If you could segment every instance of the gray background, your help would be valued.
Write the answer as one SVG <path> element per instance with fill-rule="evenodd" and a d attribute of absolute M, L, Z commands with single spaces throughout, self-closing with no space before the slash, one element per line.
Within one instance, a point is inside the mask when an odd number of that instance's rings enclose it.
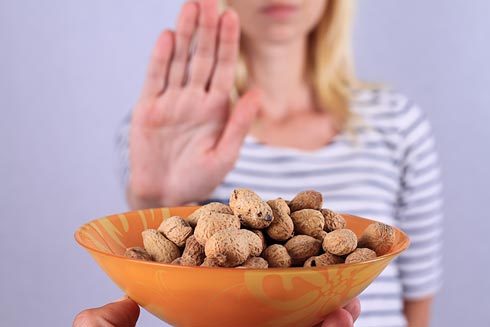
<path fill-rule="evenodd" d="M 0 247 L 4 253 L 0 266 L 0 326 L 68 326 L 77 312 L 83 308 L 100 305 L 122 295 L 90 257 L 74 242 L 73 233 L 78 226 L 91 219 L 126 210 L 123 193 L 116 177 L 113 144 L 115 126 L 133 104 L 138 94 L 150 49 L 160 30 L 173 25 L 180 1 L 89 0 L 79 1 L 55 0 L 0 0 L 0 7 L 0 164 L 0 213 L 2 221 L 0 232 Z M 433 124 L 443 162 L 447 218 L 445 222 L 445 286 L 435 305 L 433 326 L 480 326 L 489 324 L 489 263 L 484 252 L 488 247 L 488 205 L 489 161 L 490 82 L 489 1 L 485 0 L 398 0 L 360 1 L 355 41 L 358 70 L 363 79 L 385 82 L 408 94 L 425 109 Z M 144 312 L 139 325 L 146 327 L 163 325 Z"/>

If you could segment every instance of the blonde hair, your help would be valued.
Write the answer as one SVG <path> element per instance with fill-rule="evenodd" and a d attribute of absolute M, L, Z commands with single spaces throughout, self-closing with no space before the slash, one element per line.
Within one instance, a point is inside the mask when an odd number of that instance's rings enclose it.
<path fill-rule="evenodd" d="M 339 129 L 345 128 L 352 116 L 350 109 L 351 96 L 353 88 L 358 88 L 361 84 L 356 77 L 354 71 L 351 40 L 354 9 L 354 0 L 328 0 L 325 10 L 319 22 L 308 37 L 307 73 L 320 106 L 326 110 L 334 117 Z M 240 52 L 240 58 L 236 72 L 235 87 L 238 95 L 243 94 L 247 89 L 248 72 L 244 53 Z M 226 0 L 221 0 L 222 9 L 226 7 Z"/>

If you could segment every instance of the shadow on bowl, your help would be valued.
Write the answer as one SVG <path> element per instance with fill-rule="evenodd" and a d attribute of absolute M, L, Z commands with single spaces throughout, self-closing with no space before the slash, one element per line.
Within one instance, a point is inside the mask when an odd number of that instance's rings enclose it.
<path fill-rule="evenodd" d="M 141 232 L 146 229 L 156 229 L 165 218 L 177 215 L 185 218 L 198 207 L 175 207 L 144 210 L 112 215 L 89 222 L 78 229 L 75 233 L 75 238 L 80 245 L 88 251 L 103 270 L 125 293 L 144 308 L 170 325 L 178 327 L 235 327 L 312 326 L 321 321 L 327 315 L 361 293 L 382 271 L 395 257 L 408 248 L 409 242 L 407 235 L 395 228 L 396 241 L 390 252 L 384 255 L 362 263 L 332 265 L 324 267 L 302 268 L 241 269 L 229 268 L 214 268 L 181 266 L 131 259 L 123 256 L 127 247 L 142 246 Z M 375 221 L 343 214 L 349 228 L 359 236 L 366 227 Z"/>

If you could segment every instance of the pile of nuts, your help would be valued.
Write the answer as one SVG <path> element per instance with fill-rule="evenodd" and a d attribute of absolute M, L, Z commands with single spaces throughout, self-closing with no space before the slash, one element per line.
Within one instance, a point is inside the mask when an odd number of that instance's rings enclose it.
<path fill-rule="evenodd" d="M 362 262 L 387 253 L 395 243 L 395 233 L 392 227 L 381 223 L 374 223 L 368 226 L 359 239 L 354 232 L 346 228 L 346 222 L 341 215 L 331 210 L 323 208 L 323 198 L 321 193 L 311 190 L 300 192 L 290 202 L 281 198 L 265 202 L 253 191 L 241 188 L 233 191 L 228 205 L 216 202 L 210 203 L 199 208 L 186 219 L 176 216 L 164 220 L 157 230 L 149 229 L 142 232 L 144 248 L 136 247 L 127 249 L 125 257 L 190 266 L 253 268 L 292 267 L 318 267 L 334 264 Z"/>

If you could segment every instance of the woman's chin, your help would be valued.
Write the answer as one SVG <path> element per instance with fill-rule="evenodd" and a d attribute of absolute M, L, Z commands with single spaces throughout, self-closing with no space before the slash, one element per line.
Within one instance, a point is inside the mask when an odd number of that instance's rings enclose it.
<path fill-rule="evenodd" d="M 292 43 L 299 40 L 304 39 L 305 35 L 299 32 L 297 28 L 290 26 L 270 26 L 263 29 L 260 34 L 253 37 L 254 42 L 269 44 L 283 44 Z"/>

